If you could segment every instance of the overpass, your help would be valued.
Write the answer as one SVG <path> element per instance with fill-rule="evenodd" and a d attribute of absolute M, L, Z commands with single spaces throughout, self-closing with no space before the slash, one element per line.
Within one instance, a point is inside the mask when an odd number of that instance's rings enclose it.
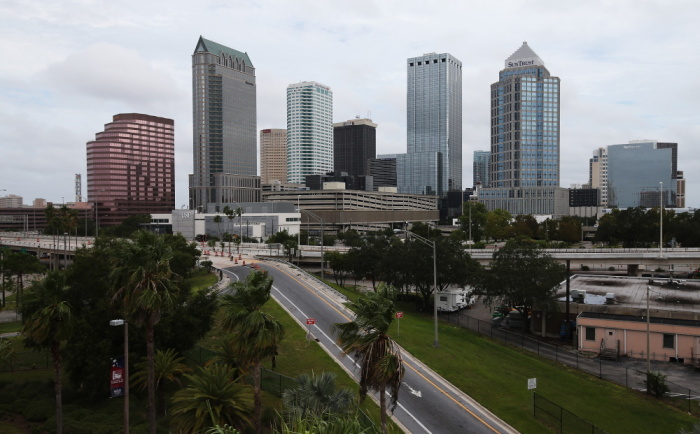
<path fill-rule="evenodd" d="M 587 271 L 624 271 L 630 275 L 636 275 L 642 272 L 652 272 L 660 270 L 666 273 L 670 272 L 681 273 L 692 271 L 700 268 L 700 248 L 668 248 L 661 251 L 657 248 L 574 248 L 570 249 L 545 249 L 544 252 L 563 264 L 570 262 L 572 270 Z M 93 237 L 60 236 L 56 237 L 23 233 L 0 233 L 0 248 L 8 248 L 15 251 L 24 251 L 34 254 L 46 262 L 55 263 L 61 258 L 72 258 L 74 250 L 85 245 L 90 246 L 94 241 Z M 252 254 L 266 256 L 282 256 L 285 254 L 279 249 L 271 249 L 269 245 L 250 243 L 242 243 L 240 248 Z M 319 263 L 321 255 L 321 246 L 307 246 L 303 245 L 301 263 Z M 486 249 L 469 249 L 468 253 L 482 265 L 489 266 L 496 248 Z M 324 251 L 348 252 L 349 248 L 341 246 L 323 246 Z"/>

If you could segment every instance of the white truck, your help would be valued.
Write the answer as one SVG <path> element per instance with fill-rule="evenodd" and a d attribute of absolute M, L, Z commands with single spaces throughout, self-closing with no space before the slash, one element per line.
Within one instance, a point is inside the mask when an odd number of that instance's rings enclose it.
<path fill-rule="evenodd" d="M 437 292 L 437 307 L 439 311 L 448 312 L 454 312 L 470 306 L 475 303 L 476 299 L 471 288 L 455 288 Z"/>

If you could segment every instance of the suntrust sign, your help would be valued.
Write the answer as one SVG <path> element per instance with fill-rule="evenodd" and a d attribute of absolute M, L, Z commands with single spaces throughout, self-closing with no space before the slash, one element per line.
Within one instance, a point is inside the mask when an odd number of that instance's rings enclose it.
<path fill-rule="evenodd" d="M 531 66 L 536 65 L 536 60 L 532 59 L 534 60 L 526 60 L 510 61 L 506 61 L 505 63 L 505 67 L 508 68 L 522 67 L 527 66 Z"/>

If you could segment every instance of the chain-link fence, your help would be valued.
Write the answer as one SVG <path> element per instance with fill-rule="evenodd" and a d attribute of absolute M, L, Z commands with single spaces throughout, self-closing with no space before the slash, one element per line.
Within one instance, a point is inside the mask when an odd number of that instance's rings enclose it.
<path fill-rule="evenodd" d="M 478 333 L 530 351 L 577 369 L 635 390 L 646 391 L 646 371 L 627 367 L 597 358 L 587 357 L 568 346 L 547 342 L 522 332 L 503 328 L 488 321 L 484 321 L 470 316 L 444 314 L 439 317 L 448 323 L 469 329 Z M 690 413 L 691 402 L 700 400 L 700 393 L 689 388 L 666 380 L 665 384 L 670 388 L 667 396 L 687 400 L 688 409 Z"/>
<path fill-rule="evenodd" d="M 598 433 L 602 434 L 607 432 L 600 428 L 581 418 L 557 404 L 536 393 L 533 393 L 533 407 L 534 417 L 555 430 L 560 433 L 579 433 L 594 434 Z"/>

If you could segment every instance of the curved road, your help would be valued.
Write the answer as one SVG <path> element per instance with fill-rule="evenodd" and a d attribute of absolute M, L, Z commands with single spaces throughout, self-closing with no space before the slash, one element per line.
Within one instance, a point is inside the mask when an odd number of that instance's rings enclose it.
<path fill-rule="evenodd" d="M 458 390 L 410 355 L 404 351 L 402 354 L 406 370 L 397 408 L 394 413 L 394 418 L 408 433 L 515 433 L 516 431 L 462 392 Z M 340 348 L 336 344 L 330 330 L 333 323 L 352 320 L 352 313 L 343 307 L 340 297 L 321 288 L 317 281 L 305 273 L 286 264 L 274 262 L 256 262 L 274 277 L 272 295 L 296 320 L 301 326 L 306 327 L 306 318 L 314 318 L 316 323 L 308 328 L 311 334 L 327 352 L 357 380 L 359 369 L 350 355 L 342 357 Z M 223 269 L 232 281 L 243 280 L 250 270 L 246 267 L 235 266 Z"/>

